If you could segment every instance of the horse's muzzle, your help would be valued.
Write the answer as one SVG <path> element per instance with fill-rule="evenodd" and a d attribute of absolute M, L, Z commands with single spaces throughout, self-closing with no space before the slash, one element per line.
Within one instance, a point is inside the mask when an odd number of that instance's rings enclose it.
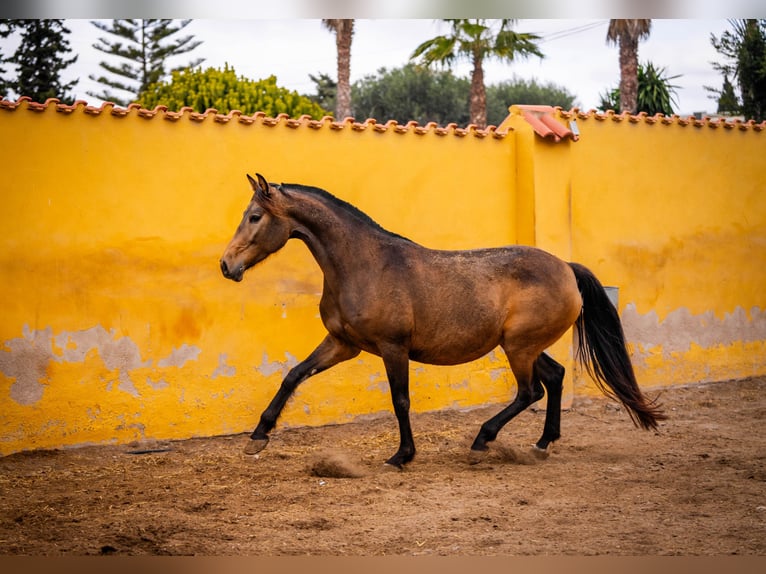
<path fill-rule="evenodd" d="M 225 260 L 221 259 L 220 264 L 221 270 L 224 277 L 232 280 L 238 282 L 242 280 L 244 273 L 244 265 L 241 265 L 231 270 Z"/>

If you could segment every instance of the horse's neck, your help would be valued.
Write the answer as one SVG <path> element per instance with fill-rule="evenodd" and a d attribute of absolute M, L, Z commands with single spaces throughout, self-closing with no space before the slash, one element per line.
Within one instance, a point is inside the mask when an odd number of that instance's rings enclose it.
<path fill-rule="evenodd" d="M 302 210 L 294 216 L 296 224 L 294 235 L 304 241 L 322 270 L 327 280 L 348 280 L 358 266 L 359 256 L 370 257 L 379 248 L 384 233 L 340 207 L 329 205 L 315 197 L 309 209 Z"/>

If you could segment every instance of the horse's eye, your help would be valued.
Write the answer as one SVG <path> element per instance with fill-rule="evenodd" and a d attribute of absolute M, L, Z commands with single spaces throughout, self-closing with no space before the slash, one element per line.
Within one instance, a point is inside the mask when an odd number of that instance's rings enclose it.
<path fill-rule="evenodd" d="M 254 224 L 260 221 L 260 220 L 262 216 L 261 214 L 251 214 L 249 218 L 249 223 Z"/>

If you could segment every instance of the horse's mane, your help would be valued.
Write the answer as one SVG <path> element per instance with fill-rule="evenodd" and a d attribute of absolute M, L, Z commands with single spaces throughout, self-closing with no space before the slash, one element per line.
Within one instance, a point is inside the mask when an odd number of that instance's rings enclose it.
<path fill-rule="evenodd" d="M 375 221 L 368 215 L 353 205 L 335 196 L 326 190 L 319 188 L 300 184 L 284 183 L 280 186 L 290 190 L 313 195 L 319 198 L 325 202 L 346 212 L 373 228 L 384 233 L 384 234 L 411 242 L 408 238 L 392 232 L 384 228 Z"/>

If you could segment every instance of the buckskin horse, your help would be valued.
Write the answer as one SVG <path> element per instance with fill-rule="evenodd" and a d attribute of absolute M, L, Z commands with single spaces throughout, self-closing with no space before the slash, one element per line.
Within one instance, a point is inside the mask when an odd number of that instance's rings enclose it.
<path fill-rule="evenodd" d="M 530 405 L 548 394 L 543 434 L 534 447 L 544 451 L 560 436 L 560 415 L 564 368 L 544 351 L 574 325 L 577 332 L 576 356 L 606 395 L 622 403 L 636 426 L 653 430 L 665 416 L 657 404 L 646 399 L 637 385 L 619 317 L 599 280 L 584 265 L 568 263 L 540 249 L 521 245 L 460 251 L 432 250 L 382 228 L 362 211 L 321 189 L 303 185 L 270 183 L 261 175 L 247 176 L 254 192 L 234 235 L 219 262 L 224 277 L 241 282 L 246 271 L 283 247 L 290 238 L 302 239 L 315 258 L 324 276 L 319 312 L 328 334 L 308 357 L 289 371 L 244 448 L 249 455 L 263 450 L 283 408 L 298 385 L 310 377 L 365 351 L 383 358 L 400 435 L 400 446 L 386 464 L 401 468 L 413 459 L 416 451 L 409 416 L 409 360 L 436 365 L 454 365 L 478 359 L 500 345 L 505 353 L 518 386 L 516 397 L 507 407 L 481 425 L 470 452 L 478 461 L 504 425 Z"/>

